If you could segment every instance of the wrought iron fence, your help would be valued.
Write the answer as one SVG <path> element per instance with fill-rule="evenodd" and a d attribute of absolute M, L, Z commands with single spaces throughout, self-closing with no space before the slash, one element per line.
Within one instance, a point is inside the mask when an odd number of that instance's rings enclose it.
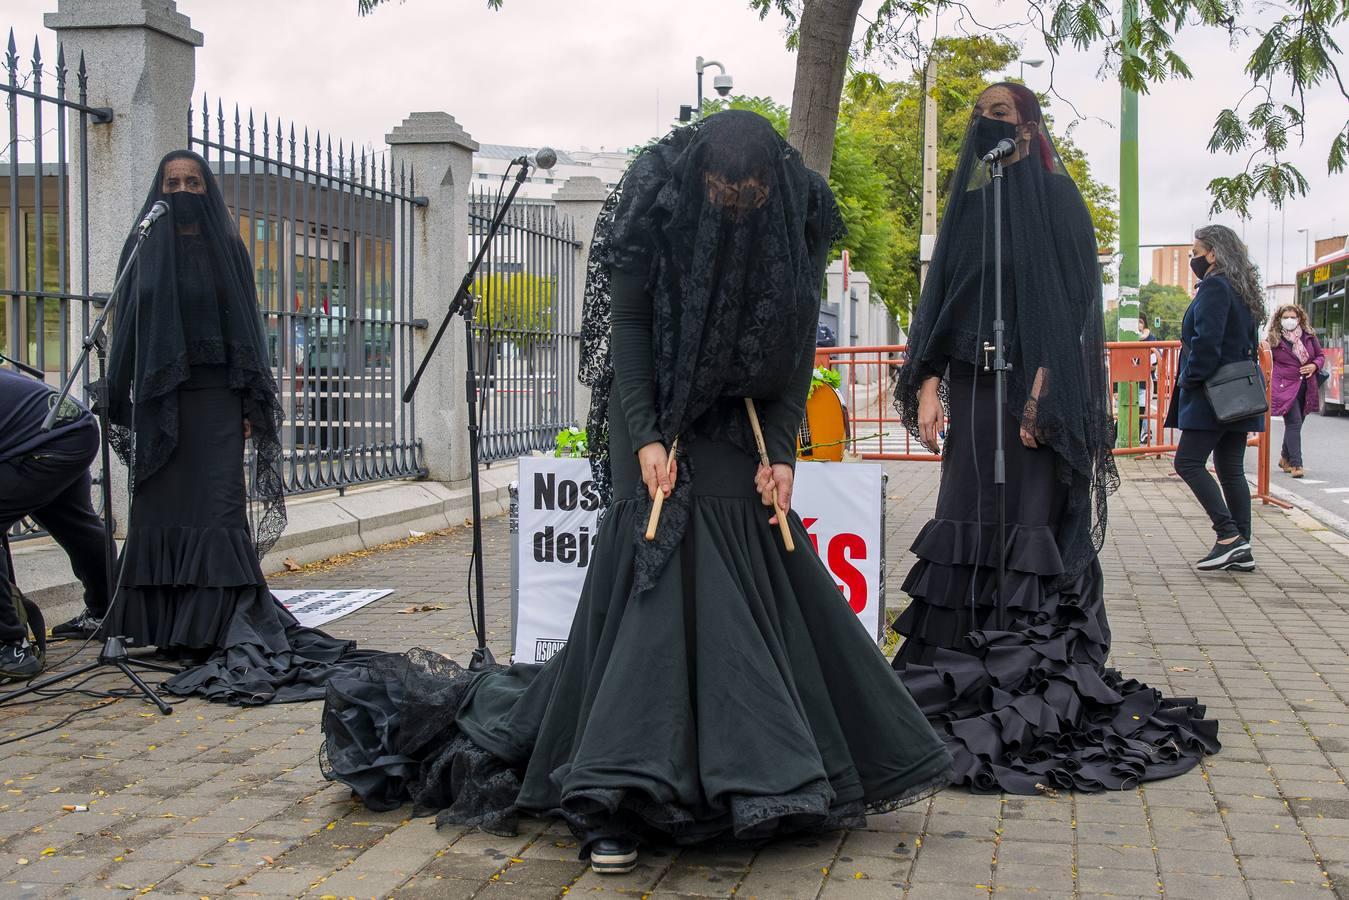
<path fill-rule="evenodd" d="M 61 385 L 78 350 L 72 353 L 71 333 L 84 334 L 91 320 L 91 304 L 102 302 L 90 295 L 87 143 L 90 124 L 110 122 L 113 111 L 88 105 L 88 74 L 82 54 L 73 72 L 69 69 L 63 48 L 58 45 L 55 68 L 48 70 L 37 40 L 29 59 L 22 61 L 11 29 L 4 59 L 5 79 L 0 88 L 5 100 L 7 138 L 0 152 L 0 296 L 0 353 L 42 370 L 51 385 Z M 10 528 L 10 537 L 30 537 L 43 533 L 33 522 L 25 520 Z M 71 247 L 80 248 L 79 263 L 72 266 Z M 72 179 L 77 186 L 77 201 L 72 205 Z"/>
<path fill-rule="evenodd" d="M 333 138 L 262 116 L 260 125 L 250 110 L 244 118 L 237 105 L 229 122 L 219 99 L 213 115 L 205 97 L 199 110 L 189 110 L 190 145 L 212 165 L 253 261 L 257 288 L 287 419 L 282 440 L 287 454 L 286 489 L 291 493 L 336 488 L 363 482 L 426 474 L 412 406 L 401 403 L 401 394 L 413 369 L 412 208 L 426 202 L 414 196 L 413 173 L 401 166 L 394 170 L 385 152 L 367 151 Z"/>
<path fill-rule="evenodd" d="M 473 290 L 480 300 L 474 324 L 476 373 L 481 401 L 481 453 L 484 460 L 507 459 L 539 449 L 552 448 L 559 429 L 576 424 L 573 415 L 578 345 L 575 280 L 581 246 L 570 220 L 562 218 L 552 204 L 524 203 L 512 207 L 485 258 Z M 485 238 L 498 195 L 483 191 L 470 197 L 470 252 Z"/>

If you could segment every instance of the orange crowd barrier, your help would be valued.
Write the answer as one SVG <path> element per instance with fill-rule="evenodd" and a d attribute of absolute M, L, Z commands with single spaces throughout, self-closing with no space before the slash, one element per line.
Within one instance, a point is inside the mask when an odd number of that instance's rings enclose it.
<path fill-rule="evenodd" d="M 913 438 L 900 420 L 893 403 L 895 379 L 906 358 L 906 345 L 818 348 L 815 365 L 839 371 L 841 378 L 840 395 L 848 411 L 850 446 L 864 459 L 940 462 L 940 455 L 931 453 Z M 1126 432 L 1139 438 L 1135 444 L 1113 448 L 1116 456 L 1142 456 L 1175 453 L 1180 430 L 1164 426 L 1179 363 L 1180 341 L 1148 342 L 1107 342 L 1106 360 L 1113 405 L 1131 426 Z M 1270 494 L 1270 416 L 1266 413 L 1266 431 L 1250 438 L 1250 445 L 1258 448 L 1257 497 L 1264 503 L 1288 507 Z M 1125 409 L 1118 409 L 1118 389 L 1121 384 L 1133 384 L 1137 400 Z M 1268 350 L 1262 350 L 1261 363 L 1268 384 L 1272 362 Z"/>

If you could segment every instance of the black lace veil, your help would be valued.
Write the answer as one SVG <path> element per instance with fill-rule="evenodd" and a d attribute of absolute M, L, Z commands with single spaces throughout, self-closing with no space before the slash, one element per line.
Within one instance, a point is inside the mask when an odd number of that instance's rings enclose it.
<path fill-rule="evenodd" d="M 979 116 L 973 118 L 959 157 L 930 268 L 910 330 L 907 359 L 897 378 L 895 401 L 904 424 L 917 436 L 918 391 L 925 377 L 942 374 L 949 360 L 985 365 L 984 343 L 992 338 L 994 276 L 1003 278 L 1008 360 L 1012 367 L 1008 380 L 1008 411 L 1056 454 L 1060 480 L 1069 485 L 1069 508 L 1057 531 L 1068 580 L 1081 572 L 1104 544 L 1108 496 L 1119 484 L 1112 453 L 1114 430 L 1106 372 L 1101 278 L 1093 223 L 1082 196 L 1061 162 L 1033 94 L 1020 85 L 1003 84 L 1016 98 L 1022 121 L 1041 123 L 1024 157 L 1005 166 L 1003 205 L 1004 269 L 993 272 L 993 200 L 987 167 L 980 159 L 1002 137 L 1013 137 L 1014 127 Z"/>
<path fill-rule="evenodd" d="M 613 497 L 608 452 L 608 406 L 611 381 L 609 273 L 613 268 L 644 273 L 653 308 L 653 342 L 657 422 L 667 446 L 676 438 L 702 434 L 730 441 L 757 456 L 742 404 L 726 398 L 772 398 L 780 395 L 806 344 L 815 341 L 822 278 L 814 251 L 842 235 L 842 224 L 826 180 L 808 168 L 765 118 L 751 112 L 730 110 L 676 130 L 638 155 L 600 213 L 591 250 L 583 305 L 581 381 L 593 390 L 587 425 L 595 480 L 606 506 Z M 684 456 L 677 485 L 665 504 L 656 542 L 637 535 L 637 591 L 649 586 L 684 534 L 693 472 Z M 636 499 L 649 504 L 644 487 Z"/>
<path fill-rule="evenodd" d="M 170 210 L 149 232 L 114 317 L 106 383 L 96 391 L 101 403 L 105 403 L 112 423 L 110 440 L 131 474 L 132 487 L 160 470 L 178 445 L 178 387 L 190 377 L 192 366 L 223 366 L 231 389 L 240 392 L 252 431 L 254 495 L 262 510 L 256 518 L 254 539 L 260 556 L 270 548 L 286 527 L 280 433 L 283 416 L 266 335 L 257 300 L 252 262 L 207 161 L 191 151 L 174 151 L 162 159 L 137 221 L 162 199 Z M 162 188 L 165 167 L 175 159 L 190 159 L 199 166 L 207 189 L 204 195 L 165 194 Z M 134 234 L 123 247 L 119 269 L 128 259 L 134 244 Z M 205 477 L 221 477 L 224 473 L 203 473 Z"/>

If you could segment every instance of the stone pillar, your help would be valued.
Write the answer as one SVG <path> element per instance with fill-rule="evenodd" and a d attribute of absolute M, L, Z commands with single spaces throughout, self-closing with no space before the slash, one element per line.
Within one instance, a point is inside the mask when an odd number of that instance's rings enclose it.
<path fill-rule="evenodd" d="M 188 108 L 194 85 L 196 48 L 203 45 L 203 34 L 192 29 L 189 17 L 178 12 L 174 0 L 59 0 L 56 12 L 45 15 L 45 25 L 57 32 L 72 68 L 83 53 L 88 72 L 88 104 L 113 110 L 111 123 L 90 125 L 88 137 L 88 258 L 91 293 L 110 292 L 123 245 L 163 155 L 188 146 Z M 113 465 L 114 516 L 124 534 L 128 505 L 125 467 Z M 79 273 L 86 260 L 79 228 L 70 228 L 70 272 Z M 74 223 L 84 202 L 79 178 L 70 179 L 70 212 Z M 71 347 L 79 347 L 84 336 L 80 315 L 70 316 Z M 70 171 L 79 171 L 83 149 L 77 140 L 71 143 Z M 77 120 L 72 116 L 72 134 L 76 134 Z"/>
<path fill-rule="evenodd" d="M 576 251 L 576 263 L 574 269 L 574 301 L 569 312 L 569 318 L 563 325 L 568 331 L 580 335 L 582 305 L 588 260 L 596 221 L 610 191 L 599 178 L 592 176 L 571 177 L 552 197 L 560 215 L 570 217 L 574 226 L 574 233 L 581 246 Z M 573 417 L 583 427 L 590 407 L 590 389 L 576 381 L 574 394 Z M 579 362 L 580 343 L 578 338 L 566 358 L 571 364 L 571 371 L 566 374 L 575 381 Z"/>
<path fill-rule="evenodd" d="M 395 170 L 406 164 L 413 174 L 415 192 L 429 202 L 413 211 L 413 317 L 427 320 L 428 328 L 414 332 L 414 357 L 417 364 L 423 359 L 467 268 L 469 252 L 468 189 L 472 172 L 472 157 L 479 144 L 446 112 L 415 112 L 386 136 Z M 470 476 L 466 395 L 467 364 L 463 321 L 457 318 L 451 323 L 421 381 L 414 400 L 417 434 L 422 439 L 429 478 L 440 481 L 458 481 Z"/>

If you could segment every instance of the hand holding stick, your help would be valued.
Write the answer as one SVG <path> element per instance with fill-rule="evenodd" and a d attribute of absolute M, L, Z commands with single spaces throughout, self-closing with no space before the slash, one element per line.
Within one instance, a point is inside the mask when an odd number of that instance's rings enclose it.
<path fill-rule="evenodd" d="M 771 467 L 756 408 L 752 398 L 744 398 L 747 411 L 758 449 L 762 466 Z M 773 493 L 773 505 L 777 521 L 784 543 L 785 549 L 789 552 L 794 552 L 794 543 L 790 530 L 786 514 L 778 502 L 776 489 Z"/>
<path fill-rule="evenodd" d="M 644 539 L 651 542 L 655 539 L 659 517 L 661 512 L 665 495 L 663 491 L 658 489 L 655 494 Z M 667 474 L 672 473 L 678 444 L 677 436 L 671 446 L 667 462 Z"/>

